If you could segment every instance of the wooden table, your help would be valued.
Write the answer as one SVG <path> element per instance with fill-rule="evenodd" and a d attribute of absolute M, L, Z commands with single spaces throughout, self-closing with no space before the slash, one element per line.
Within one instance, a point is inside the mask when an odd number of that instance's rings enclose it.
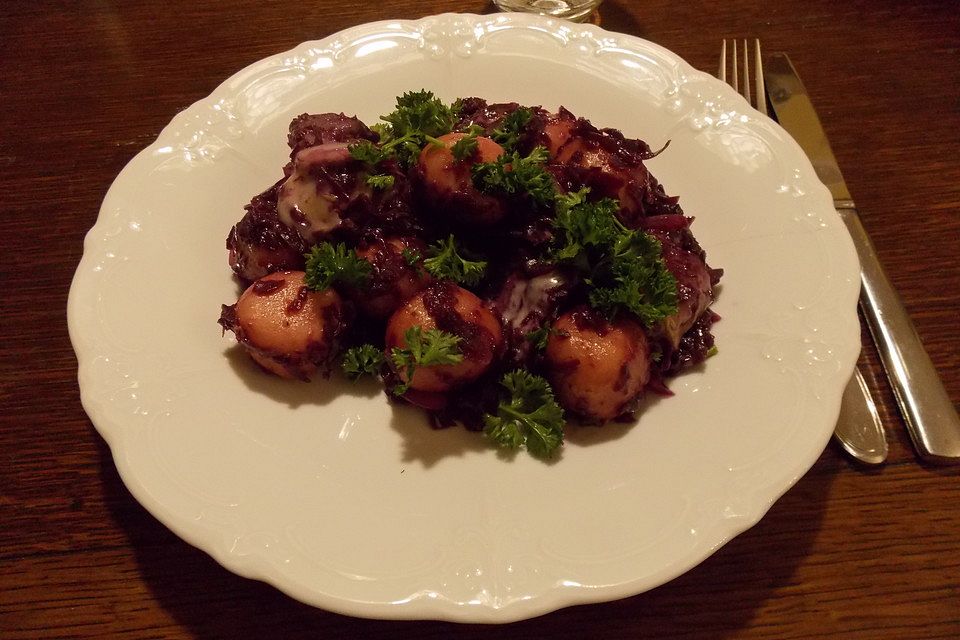
<path fill-rule="evenodd" d="M 0 145 L 0 215 L 2 303 L 0 357 L 0 636 L 5 638 L 68 637 L 459 637 L 960 638 L 960 468 L 934 468 L 917 462 L 872 346 L 866 340 L 863 358 L 892 442 L 890 461 L 880 469 L 857 466 L 831 443 L 810 472 L 754 527 L 687 574 L 654 591 L 612 603 L 571 608 L 505 627 L 358 620 L 309 608 L 260 583 L 238 578 L 164 528 L 131 497 L 79 402 L 75 361 L 64 318 L 69 283 L 105 191 L 125 163 L 152 140 L 175 113 L 208 94 L 221 80 L 255 60 L 359 23 L 391 17 L 414 18 L 450 10 L 489 12 L 484 0 L 450 1 L 383 0 L 377 3 L 168 0 L 161 2 L 6 2 L 0 18 L 0 111 L 3 124 Z M 960 400 L 960 15 L 953 1 L 837 3 L 833 0 L 691 2 L 606 0 L 602 26 L 659 42 L 704 70 L 714 70 L 721 37 L 760 36 L 769 50 L 788 50 L 811 91 L 872 238 L 955 404 Z"/>

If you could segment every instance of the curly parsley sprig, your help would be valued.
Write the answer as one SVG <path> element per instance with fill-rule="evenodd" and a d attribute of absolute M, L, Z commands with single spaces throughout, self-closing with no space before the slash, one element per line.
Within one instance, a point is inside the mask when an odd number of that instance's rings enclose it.
<path fill-rule="evenodd" d="M 457 140 L 450 148 L 451 153 L 455 159 L 460 162 L 470 159 L 476 154 L 479 144 L 477 138 L 483 132 L 483 128 L 477 125 L 471 125 L 463 137 Z"/>
<path fill-rule="evenodd" d="M 455 116 L 451 107 L 446 105 L 430 91 L 422 89 L 420 91 L 406 92 L 397 98 L 396 108 L 393 112 L 379 118 L 390 126 L 390 133 L 396 138 L 407 135 L 423 135 L 437 137 L 449 132 L 455 122 Z"/>
<path fill-rule="evenodd" d="M 423 260 L 421 253 L 418 249 L 406 247 L 401 250 L 401 255 L 407 265 L 411 267 L 415 267 Z"/>
<path fill-rule="evenodd" d="M 526 107 L 520 107 L 503 118 L 499 126 L 491 132 L 490 137 L 504 148 L 508 152 L 513 152 L 519 141 L 520 136 L 533 116 L 532 110 Z"/>
<path fill-rule="evenodd" d="M 384 161 L 390 156 L 389 151 L 379 146 L 368 140 L 359 140 L 348 145 L 348 152 L 352 158 L 369 165 L 373 167 Z"/>
<path fill-rule="evenodd" d="M 341 367 L 345 375 L 351 380 L 355 380 L 364 375 L 377 375 L 384 361 L 384 355 L 382 351 L 372 344 L 364 344 L 347 349 L 342 358 Z"/>
<path fill-rule="evenodd" d="M 661 244 L 654 236 L 638 231 L 631 231 L 616 242 L 607 267 L 591 278 L 590 283 L 593 287 L 588 299 L 590 305 L 612 316 L 619 310 L 624 309 L 636 315 L 646 326 L 651 327 L 667 317 L 676 313 L 678 308 L 676 279 L 666 266 L 661 254 Z"/>
<path fill-rule="evenodd" d="M 395 182 L 394 176 L 386 174 L 376 174 L 367 176 L 366 183 L 374 189 L 385 190 L 392 188 Z"/>
<path fill-rule="evenodd" d="M 394 347 L 388 355 L 397 372 L 402 372 L 406 380 L 393 388 L 393 394 L 402 396 L 408 389 L 417 368 L 435 365 L 457 364 L 463 360 L 463 355 L 459 349 L 460 337 L 434 328 L 425 331 L 419 326 L 411 326 L 404 334 L 405 348 Z"/>
<path fill-rule="evenodd" d="M 616 200 L 605 198 L 592 202 L 587 199 L 589 189 L 584 189 L 557 197 L 554 225 L 554 244 L 552 255 L 554 259 L 574 266 L 581 272 L 588 287 L 588 303 L 612 317 L 622 309 L 632 313 L 649 327 L 677 311 L 677 281 L 664 262 L 660 242 L 653 236 L 642 231 L 627 229 L 616 216 L 619 206 Z"/>
<path fill-rule="evenodd" d="M 437 98 L 430 91 L 421 90 L 414 92 L 407 92 L 397 98 L 396 108 L 392 113 L 380 117 L 384 124 L 374 125 L 373 129 L 380 135 L 379 153 L 371 154 L 368 148 L 358 152 L 371 159 L 376 158 L 378 163 L 389 157 L 394 157 L 400 166 L 405 169 L 411 166 L 426 143 L 437 143 L 437 138 L 451 131 L 456 119 L 453 110 Z M 351 155 L 355 156 L 351 144 Z"/>
<path fill-rule="evenodd" d="M 328 242 L 324 242 L 311 248 L 310 252 L 306 254 L 305 283 L 311 290 L 320 291 L 326 289 L 337 283 L 353 287 L 361 287 L 367 284 L 372 268 L 370 263 L 357 255 L 353 249 L 348 249 L 345 244 L 341 243 L 334 245 Z"/>
<path fill-rule="evenodd" d="M 544 458 L 549 457 L 562 445 L 565 419 L 563 410 L 556 401 L 552 388 L 545 379 L 522 370 L 516 370 L 503 376 L 500 383 L 510 395 L 499 403 L 496 415 L 486 414 L 484 418 L 484 433 L 494 442 L 502 447 L 514 449 L 524 446 L 534 456 Z"/>
<path fill-rule="evenodd" d="M 557 260 L 573 262 L 584 269 L 589 269 L 589 258 L 597 253 L 611 247 L 626 230 L 615 216 L 620 206 L 615 199 L 604 198 L 594 202 L 588 201 L 589 187 L 577 191 L 557 196 L 554 222 L 554 245 L 552 256 Z"/>
<path fill-rule="evenodd" d="M 451 233 L 446 241 L 441 241 L 433 245 L 429 249 L 431 256 L 423 261 L 423 266 L 426 271 L 438 279 L 449 279 L 455 282 L 471 286 L 476 285 L 484 277 L 487 265 L 487 261 L 473 261 L 464 259 L 458 251 L 454 237 Z"/>
<path fill-rule="evenodd" d="M 535 350 L 541 352 L 545 350 L 549 341 L 550 336 L 570 336 L 567 332 L 556 329 L 548 322 L 535 329 L 524 334 L 524 339 L 528 341 Z"/>
<path fill-rule="evenodd" d="M 536 204 L 543 207 L 549 207 L 553 205 L 557 192 L 556 183 L 553 177 L 544 166 L 548 158 L 548 153 L 546 147 L 538 146 L 526 156 L 522 156 L 517 152 L 505 153 L 492 162 L 474 164 L 471 169 L 474 186 L 485 193 L 498 193 L 510 196 L 527 196 Z"/>

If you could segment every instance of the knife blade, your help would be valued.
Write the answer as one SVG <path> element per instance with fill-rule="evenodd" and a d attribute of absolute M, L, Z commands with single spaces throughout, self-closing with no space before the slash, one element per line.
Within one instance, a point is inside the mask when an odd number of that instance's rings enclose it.
<path fill-rule="evenodd" d="M 781 126 L 797 141 L 810 160 L 818 176 L 833 196 L 835 207 L 852 237 L 861 265 L 861 287 L 860 304 L 914 446 L 921 457 L 931 462 L 960 463 L 960 419 L 899 297 L 885 273 L 860 218 L 808 94 L 786 53 L 777 53 L 770 56 L 764 70 L 765 83 L 773 109 Z"/>

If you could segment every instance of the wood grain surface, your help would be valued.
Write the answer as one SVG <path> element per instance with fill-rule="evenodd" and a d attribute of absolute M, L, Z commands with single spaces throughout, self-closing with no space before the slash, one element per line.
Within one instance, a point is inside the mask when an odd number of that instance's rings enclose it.
<path fill-rule="evenodd" d="M 412 18 L 452 10 L 482 13 L 492 10 L 484 1 L 383 0 L 375 3 L 219 0 L 89 1 L 6 2 L 0 12 L 0 285 L 0 638 L 148 638 L 158 637 L 571 638 L 960 638 L 960 467 L 934 468 L 917 462 L 871 343 L 865 339 L 862 359 L 892 440 L 890 461 L 878 470 L 855 465 L 833 444 L 762 521 L 687 574 L 651 592 L 611 603 L 569 608 L 524 622 L 498 627 L 354 619 L 310 608 L 265 585 L 233 575 L 160 525 L 126 492 L 106 447 L 80 406 L 74 357 L 65 320 L 66 299 L 86 231 L 93 225 L 107 187 L 129 159 L 152 141 L 170 119 L 236 71 L 261 58 L 363 22 L 394 17 Z M 960 401 L 960 29 L 957 3 L 815 0 L 692 2 L 607 0 L 600 11 L 602 27 L 656 41 L 703 70 L 714 70 L 722 37 L 760 36 L 767 51 L 788 50 L 809 87 L 870 235 L 956 405 Z"/>

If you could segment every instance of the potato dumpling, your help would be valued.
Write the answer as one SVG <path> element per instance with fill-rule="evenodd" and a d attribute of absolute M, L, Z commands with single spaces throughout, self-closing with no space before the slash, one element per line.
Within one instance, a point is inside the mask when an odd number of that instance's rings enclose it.
<path fill-rule="evenodd" d="M 558 153 L 564 146 L 571 137 L 576 124 L 576 119 L 568 112 L 562 111 L 560 114 L 550 117 L 544 125 L 541 137 L 543 146 L 545 146 L 551 158 L 556 158 Z"/>
<path fill-rule="evenodd" d="M 495 161 L 505 150 L 490 138 L 477 136 L 477 148 L 472 156 L 461 160 L 456 159 L 450 148 L 467 134 L 461 133 L 449 133 L 438 138 L 445 146 L 428 144 L 420 154 L 417 165 L 418 184 L 421 197 L 437 214 L 447 215 L 461 223 L 470 226 L 482 226 L 494 224 L 505 216 L 506 208 L 503 202 L 497 198 L 480 192 L 473 186 L 471 168 L 476 163 Z"/>
<path fill-rule="evenodd" d="M 545 351 L 549 379 L 563 408 L 591 421 L 603 422 L 613 419 L 630 410 L 632 404 L 643 391 L 650 377 L 648 340 L 638 321 L 621 316 L 611 322 L 598 313 L 585 307 L 580 307 L 559 317 L 555 323 Z"/>
<path fill-rule="evenodd" d="M 388 321 L 385 337 L 386 352 L 390 353 L 393 348 L 407 348 L 405 333 L 413 327 L 420 327 L 423 333 L 434 328 L 460 337 L 459 347 L 463 360 L 454 364 L 422 366 L 416 368 L 412 380 L 407 380 L 405 370 L 395 371 L 401 380 L 415 390 L 430 392 L 442 392 L 476 379 L 487 370 L 502 347 L 502 331 L 499 320 L 476 295 L 448 281 L 442 281 L 433 284 L 409 299 Z"/>
<path fill-rule="evenodd" d="M 226 241 L 229 264 L 238 277 L 246 284 L 275 271 L 303 269 L 306 248 L 300 236 L 281 222 L 277 212 L 277 202 L 279 183 L 254 197 L 246 207 L 245 215 L 230 231 Z"/>
<path fill-rule="evenodd" d="M 235 305 L 224 306 L 220 322 L 224 328 L 234 331 L 239 342 L 261 367 L 281 377 L 307 379 L 336 352 L 339 337 L 343 329 L 343 305 L 340 297 L 334 290 L 312 291 L 306 286 L 303 271 L 284 271 L 270 274 L 256 281 L 245 290 Z"/>
<path fill-rule="evenodd" d="M 298 152 L 293 159 L 291 173 L 278 190 L 277 210 L 279 219 L 287 228 L 295 230 L 308 245 L 324 240 L 347 223 L 358 211 L 369 208 L 372 189 L 367 183 L 364 165 L 351 156 L 348 143 L 339 142 L 308 147 Z"/>
<path fill-rule="evenodd" d="M 385 318 L 395 311 L 399 306 L 429 283 L 433 279 L 421 268 L 422 260 L 426 255 L 426 244 L 415 238 L 393 237 L 383 239 L 379 238 L 360 245 L 356 251 L 357 255 L 371 263 L 373 268 L 370 277 L 369 286 L 350 293 L 350 297 L 364 314 L 380 318 Z M 411 264 L 408 258 L 412 256 L 420 256 L 415 265 Z"/>
<path fill-rule="evenodd" d="M 664 336 L 674 348 L 677 348 L 683 335 L 692 327 L 713 301 L 713 290 L 710 273 L 705 262 L 698 254 L 681 248 L 676 242 L 672 241 L 664 234 L 658 234 L 658 238 L 662 242 L 665 264 L 677 280 L 677 312 L 663 319 L 660 328 Z"/>

